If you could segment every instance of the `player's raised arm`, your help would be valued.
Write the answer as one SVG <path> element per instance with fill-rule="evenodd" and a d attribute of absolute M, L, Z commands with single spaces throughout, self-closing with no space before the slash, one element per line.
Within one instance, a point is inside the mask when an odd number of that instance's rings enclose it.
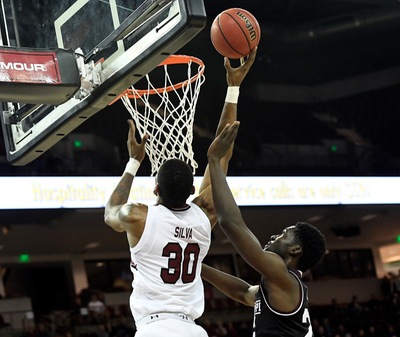
<path fill-rule="evenodd" d="M 137 142 L 135 135 L 136 129 L 133 120 L 128 120 L 129 128 L 127 144 L 129 156 L 129 160 L 118 184 L 112 193 L 105 207 L 104 219 L 106 224 L 118 232 L 127 231 L 130 218 L 134 219 L 134 214 L 133 209 L 136 204 L 128 205 L 126 204 L 128 200 L 133 181 L 139 167 L 145 156 L 145 144 L 149 136 L 145 135 L 140 143 Z"/>
<path fill-rule="evenodd" d="M 226 71 L 227 93 L 222 111 L 215 135 L 216 138 L 226 125 L 237 120 L 237 106 L 239 95 L 240 87 L 254 62 L 258 48 L 255 48 L 243 63 L 239 67 L 233 68 L 228 58 L 224 57 L 224 64 Z M 210 187 L 211 183 L 208 164 L 199 190 L 199 197 L 194 200 L 201 207 L 205 210 L 213 226 L 216 222 L 216 217 L 212 199 Z M 228 170 L 229 162 L 232 156 L 234 143 L 232 143 L 229 149 L 221 159 L 221 166 L 226 176 Z"/>
<path fill-rule="evenodd" d="M 255 266 L 260 267 L 261 263 L 262 248 L 260 243 L 253 233 L 249 229 L 244 222 L 240 210 L 235 201 L 227 182 L 226 177 L 221 164 L 221 159 L 229 149 L 236 137 L 239 127 L 239 122 L 235 122 L 231 125 L 227 125 L 221 133 L 210 146 L 208 152 L 208 157 L 212 186 L 213 200 L 217 214 L 219 223 L 221 227 L 234 246 L 244 259 L 257 270 L 262 273 L 262 270 L 255 268 Z"/>
<path fill-rule="evenodd" d="M 215 138 L 219 135 L 226 124 L 230 123 L 230 124 L 237 120 L 237 107 L 241 85 L 253 64 L 255 60 L 257 52 L 257 48 L 255 48 L 248 57 L 239 67 L 233 68 L 228 58 L 224 57 L 224 66 L 226 70 L 227 92 L 224 104 L 216 131 Z M 231 160 L 233 149 L 233 143 L 230 148 L 221 160 L 221 164 L 226 175 L 228 168 L 230 158 Z M 211 184 L 208 165 L 207 165 L 201 187 L 200 192 L 205 188 Z"/>

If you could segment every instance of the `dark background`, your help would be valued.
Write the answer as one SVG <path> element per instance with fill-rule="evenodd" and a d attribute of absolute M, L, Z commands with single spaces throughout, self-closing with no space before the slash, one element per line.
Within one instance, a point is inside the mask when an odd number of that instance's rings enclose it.
<path fill-rule="evenodd" d="M 202 175 L 206 164 L 206 152 L 214 134 L 226 92 L 225 72 L 222 57 L 214 49 L 210 41 L 209 32 L 212 21 L 220 11 L 233 7 L 245 8 L 256 16 L 261 26 L 262 34 L 256 61 L 242 86 L 238 109 L 241 125 L 229 171 L 229 175 L 280 176 L 398 176 L 400 172 L 400 150 L 398 137 L 400 125 L 399 93 L 400 81 L 400 6 L 399 1 L 327 0 L 300 1 L 296 0 L 244 1 L 204 0 L 208 19 L 206 28 L 179 52 L 200 57 L 206 64 L 206 81 L 202 88 L 196 112 L 194 143 L 195 156 L 199 164 L 198 175 Z M 4 147 L 1 143 L 0 175 L 14 175 L 62 176 L 79 175 L 121 175 L 127 160 L 126 139 L 128 128 L 126 121 L 130 116 L 121 103 L 117 102 L 89 119 L 66 138 L 33 162 L 23 167 L 12 166 L 6 160 Z M 103 210 L 51 210 L 21 211 L 0 211 L 0 221 L 11 228 L 10 234 L 1 237 L 2 253 L 8 255 L 17 254 L 25 249 L 37 254 L 48 254 L 85 251 L 87 242 L 97 241 L 102 243 L 93 251 L 104 252 L 126 251 L 125 237 L 113 233 L 103 224 Z M 398 205 L 337 206 L 291 207 L 259 207 L 242 209 L 244 216 L 261 241 L 294 221 L 312 219 L 317 215 L 320 220 L 314 222 L 327 236 L 332 246 L 345 247 L 353 246 L 366 247 L 394 243 L 398 230 Z M 21 38 L 24 45 L 31 48 L 43 37 L 52 38 L 47 32 L 49 17 L 62 9 L 64 2 L 15 0 L 16 6 L 20 13 L 25 35 Z M 333 233 L 332 227 L 348 228 L 354 225 L 361 226 L 361 233 L 344 241 Z M 149 164 L 144 163 L 137 174 L 149 175 Z M 215 235 L 219 245 L 227 244 L 222 234 L 217 231 Z M 83 146 L 78 148 L 73 146 L 75 140 L 83 140 Z M 363 216 L 374 214 L 373 220 L 363 221 Z M 89 145 L 87 139 L 95 140 Z"/>
<path fill-rule="evenodd" d="M 214 49 L 210 41 L 209 32 L 212 21 L 219 12 L 230 7 L 242 7 L 254 13 L 263 29 L 256 62 L 242 86 L 239 108 L 239 118 L 242 123 L 230 174 L 235 175 L 399 175 L 400 151 L 398 136 L 400 121 L 398 93 L 400 76 L 400 6 L 398 1 L 279 0 L 267 1 L 217 1 L 205 0 L 208 21 L 205 29 L 179 52 L 199 57 L 206 63 L 206 82 L 202 88 L 196 112 L 194 150 L 200 166 L 197 174 L 201 175 L 206 164 L 206 151 L 216 127 L 226 90 L 225 77 L 222 58 Z M 125 121 L 130 116 L 119 102 L 105 109 L 87 121 L 55 148 L 24 167 L 15 167 L 2 163 L 2 174 L 73 175 L 119 175 L 126 159 L 126 143 L 127 125 Z M 65 2 L 52 7 L 53 2 L 43 0 L 32 2 L 17 0 L 23 25 L 22 44 L 28 46 L 54 43 L 43 40 L 55 38 L 42 27 L 50 27 L 49 14 L 56 15 Z M 101 138 L 105 146 L 77 149 L 70 145 L 82 133 Z M 74 152 L 67 157 L 65 147 Z M 144 168 L 138 174 L 148 174 L 148 170 Z M 33 17 L 43 22 L 34 22 Z"/>

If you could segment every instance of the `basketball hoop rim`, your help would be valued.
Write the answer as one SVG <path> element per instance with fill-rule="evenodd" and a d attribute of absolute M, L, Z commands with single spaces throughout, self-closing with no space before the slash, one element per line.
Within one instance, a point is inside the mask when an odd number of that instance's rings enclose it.
<path fill-rule="evenodd" d="M 109 104 L 111 105 L 121 97 L 125 95 L 131 99 L 135 99 L 140 97 L 144 95 L 149 95 L 160 94 L 164 92 L 169 92 L 173 90 L 179 90 L 184 86 L 193 83 L 196 79 L 204 74 L 205 66 L 203 61 L 197 57 L 185 55 L 170 55 L 162 62 L 157 67 L 168 65 L 187 64 L 193 63 L 198 64 L 199 68 L 198 72 L 189 79 L 166 87 L 157 88 L 153 89 L 142 89 L 133 91 L 132 89 L 128 89 L 123 92 L 114 100 Z"/>

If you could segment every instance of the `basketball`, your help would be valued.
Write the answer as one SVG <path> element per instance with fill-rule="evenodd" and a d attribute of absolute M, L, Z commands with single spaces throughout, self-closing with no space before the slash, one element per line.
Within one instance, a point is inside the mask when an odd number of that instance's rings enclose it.
<path fill-rule="evenodd" d="M 238 8 L 230 8 L 220 13 L 213 21 L 210 34 L 212 43 L 215 49 L 223 56 L 233 59 L 238 59 L 249 55 L 254 48 L 259 44 L 261 33 L 259 24 L 257 20 L 249 11 Z"/>

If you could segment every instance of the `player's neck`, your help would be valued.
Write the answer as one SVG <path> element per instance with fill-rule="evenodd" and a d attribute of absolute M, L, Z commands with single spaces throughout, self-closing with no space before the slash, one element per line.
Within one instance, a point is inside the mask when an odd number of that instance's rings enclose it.
<path fill-rule="evenodd" d="M 186 203 L 180 206 L 175 206 L 173 207 L 166 204 L 162 202 L 160 202 L 156 203 L 162 205 L 170 210 L 175 211 L 180 211 L 188 209 L 190 206 L 187 204 Z"/>

